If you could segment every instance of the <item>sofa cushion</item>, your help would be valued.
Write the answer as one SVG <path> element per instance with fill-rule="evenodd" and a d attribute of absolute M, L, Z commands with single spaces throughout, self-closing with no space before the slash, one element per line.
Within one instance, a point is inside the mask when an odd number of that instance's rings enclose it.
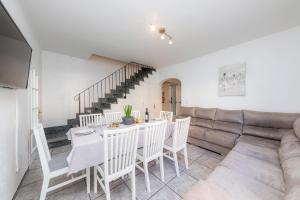
<path fill-rule="evenodd" d="M 275 189 L 279 190 L 283 192 L 285 191 L 285 187 L 282 170 L 280 166 L 281 165 L 277 165 L 271 164 L 262 160 L 254 158 L 250 156 L 244 155 L 240 153 L 235 151 L 231 151 L 225 158 L 221 163 L 221 165 L 255 180 Z"/>
<path fill-rule="evenodd" d="M 218 130 L 234 133 L 241 135 L 242 133 L 242 124 L 228 122 L 218 121 L 214 121 L 213 125 L 213 129 Z"/>
<path fill-rule="evenodd" d="M 292 189 L 287 192 L 285 197 L 284 200 L 299 200 L 300 198 L 300 187 L 298 186 L 294 186 Z"/>
<path fill-rule="evenodd" d="M 222 131 L 214 130 L 207 130 L 205 133 L 205 137 L 203 140 L 225 147 L 229 148 L 233 148 L 234 145 L 236 140 L 238 137 L 238 135 L 236 134 L 231 133 Z"/>
<path fill-rule="evenodd" d="M 196 139 L 200 139 L 204 140 L 205 138 L 205 132 L 209 129 L 205 128 L 196 126 L 192 126 L 191 124 L 189 131 L 189 137 L 196 138 Z"/>
<path fill-rule="evenodd" d="M 297 118 L 300 118 L 300 114 L 298 113 L 277 113 L 265 112 L 249 111 L 245 110 L 244 113 L 244 124 L 247 125 L 252 126 L 256 126 L 270 128 L 292 129 L 294 123 Z"/>
<path fill-rule="evenodd" d="M 243 128 L 243 134 L 257 136 L 265 138 L 277 140 L 281 140 L 282 136 L 286 133 L 290 131 L 292 129 L 286 129 L 268 128 L 254 126 L 250 126 L 246 125 Z"/>
<path fill-rule="evenodd" d="M 283 173 L 284 171 L 284 177 L 286 185 L 287 190 L 289 190 L 294 186 L 298 185 L 299 188 L 300 186 L 300 157 L 294 157 L 287 160 L 282 163 Z"/>
<path fill-rule="evenodd" d="M 280 146 L 280 142 L 276 140 L 273 140 L 259 137 L 247 135 L 241 135 L 243 136 L 239 137 L 238 142 L 248 143 L 249 144 L 265 147 L 271 148 L 277 150 L 278 150 L 279 146 Z"/>
<path fill-rule="evenodd" d="M 181 106 L 178 113 L 177 114 L 177 115 L 182 116 L 193 116 L 195 111 L 195 108 L 193 107 L 185 107 Z"/>
<path fill-rule="evenodd" d="M 217 109 L 216 112 L 215 120 L 220 121 L 226 122 L 230 122 L 234 123 L 243 124 L 243 112 L 240 110 L 227 110 Z"/>
<path fill-rule="evenodd" d="M 215 108 L 202 108 L 196 107 L 195 109 L 194 116 L 192 117 L 196 117 L 204 119 L 214 120 L 215 116 L 216 110 Z"/>
<path fill-rule="evenodd" d="M 272 188 L 267 185 L 248 177 L 245 175 L 233 170 L 227 168 L 222 166 L 218 166 L 210 175 L 207 180 L 210 184 L 214 184 L 219 187 L 226 191 L 230 197 L 230 200 L 279 200 L 283 198 L 284 194 L 280 191 Z M 199 197 L 201 197 L 201 195 L 199 192 Z M 213 199 L 216 200 L 221 200 L 219 199 Z M 202 198 L 198 198 L 200 199 L 202 200 Z"/>
<path fill-rule="evenodd" d="M 295 133 L 300 140 L 300 118 L 298 118 L 295 122 L 293 126 Z"/>
<path fill-rule="evenodd" d="M 281 140 L 281 145 L 285 144 L 286 143 L 295 142 L 299 142 L 299 139 L 295 134 L 293 130 L 290 131 L 283 135 L 282 139 Z"/>
<path fill-rule="evenodd" d="M 278 151 L 272 148 L 269 148 L 265 146 L 259 146 L 247 143 L 240 142 L 239 141 L 233 149 L 233 151 L 235 151 L 247 156 L 249 156 L 263 161 L 279 166 L 280 164 L 278 153 Z"/>
<path fill-rule="evenodd" d="M 285 143 L 280 146 L 279 151 L 280 162 L 282 163 L 287 160 L 294 157 L 300 157 L 300 142 L 288 142 L 290 143 Z"/>
<path fill-rule="evenodd" d="M 200 126 L 208 128 L 212 128 L 212 122 L 213 124 L 212 120 L 205 119 L 193 117 L 191 118 L 191 122 L 190 124 L 194 126 Z"/>

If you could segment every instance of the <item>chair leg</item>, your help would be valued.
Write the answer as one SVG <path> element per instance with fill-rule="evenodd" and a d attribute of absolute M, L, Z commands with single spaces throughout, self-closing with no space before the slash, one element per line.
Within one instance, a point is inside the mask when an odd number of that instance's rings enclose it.
<path fill-rule="evenodd" d="M 135 177 L 136 179 L 135 174 L 135 167 L 132 171 L 131 175 L 132 174 L 131 182 L 132 184 L 132 200 L 136 200 L 136 184 Z"/>
<path fill-rule="evenodd" d="M 149 193 L 151 192 L 150 186 L 149 173 L 148 168 L 148 164 L 149 163 L 145 162 L 143 163 L 144 167 L 144 171 L 146 184 L 148 194 Z"/>
<path fill-rule="evenodd" d="M 161 177 L 162 182 L 165 182 L 164 171 L 164 165 L 163 156 L 164 155 L 160 156 L 160 160 L 158 161 L 160 161 L 160 165 Z"/>
<path fill-rule="evenodd" d="M 98 168 L 94 167 L 94 193 L 97 193 L 97 169 Z"/>
<path fill-rule="evenodd" d="M 188 158 L 187 151 L 187 147 L 185 147 L 184 150 L 184 157 L 186 169 L 190 168 L 188 166 Z"/>
<path fill-rule="evenodd" d="M 49 179 L 44 177 L 43 184 L 42 183 L 42 188 L 40 196 L 40 200 L 45 200 L 46 199 L 47 191 L 49 184 L 50 179 L 49 181 Z"/>
<path fill-rule="evenodd" d="M 171 152 L 173 153 L 175 168 L 177 176 L 180 176 L 178 163 L 177 152 L 175 151 Z"/>
<path fill-rule="evenodd" d="M 105 186 L 106 200 L 111 200 L 110 194 L 110 190 L 109 183 L 106 179 L 105 181 Z"/>
<path fill-rule="evenodd" d="M 87 186 L 87 193 L 90 193 L 90 168 L 89 166 L 86 170 L 86 177 L 87 175 L 86 180 L 87 184 L 86 182 Z"/>

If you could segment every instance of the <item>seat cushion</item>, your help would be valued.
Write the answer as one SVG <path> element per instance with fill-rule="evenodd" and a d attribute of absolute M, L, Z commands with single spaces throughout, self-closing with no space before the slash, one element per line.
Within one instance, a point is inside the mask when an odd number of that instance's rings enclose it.
<path fill-rule="evenodd" d="M 287 190 L 289 190 L 293 188 L 291 187 L 298 186 L 300 189 L 300 157 L 295 157 L 290 159 L 289 159 L 283 162 L 282 165 L 283 170 L 284 174 L 284 177 L 286 185 Z"/>
<path fill-rule="evenodd" d="M 54 156 L 52 156 L 52 157 L 48 164 L 49 164 L 50 172 L 55 172 L 53 171 L 59 170 L 65 168 L 67 168 L 68 167 L 67 158 L 69 152 L 64 152 L 66 153 L 57 154 Z"/>
<path fill-rule="evenodd" d="M 209 128 L 205 128 L 196 126 L 190 126 L 189 133 L 189 137 L 195 138 L 198 139 L 205 139 L 205 133 L 208 129 Z"/>
<path fill-rule="evenodd" d="M 241 135 L 242 133 L 242 124 L 229 122 L 218 121 L 214 121 L 213 125 L 213 129 L 218 130 L 229 132 Z"/>
<path fill-rule="evenodd" d="M 208 178 L 207 181 L 221 188 L 226 191 L 231 198 L 229 200 L 281 200 L 284 194 L 280 191 L 272 188 L 267 185 L 260 182 L 234 170 L 222 166 L 218 166 L 211 174 Z M 199 194 L 199 199 L 201 199 L 201 194 Z M 220 200 L 219 198 L 215 200 Z"/>
<path fill-rule="evenodd" d="M 300 157 L 300 142 L 288 142 L 290 143 L 285 143 L 280 146 L 279 151 L 280 162 L 283 163 L 284 161 L 294 157 Z"/>
<path fill-rule="evenodd" d="M 192 119 L 191 117 L 191 122 L 190 124 L 194 126 L 199 126 L 208 128 L 212 128 L 213 121 L 211 120 L 199 118 L 193 117 Z"/>
<path fill-rule="evenodd" d="M 279 166 L 280 164 L 279 158 L 278 151 L 272 148 L 265 147 L 263 146 L 259 146 L 247 143 L 240 142 L 239 141 L 233 149 L 233 151 L 235 151 L 247 156 L 249 156 L 263 161 Z"/>
<path fill-rule="evenodd" d="M 250 156 L 244 155 L 240 153 L 235 151 L 231 151 L 225 158 L 221 163 L 221 165 L 246 176 L 271 187 L 278 190 L 283 192 L 285 190 L 285 186 L 283 177 L 283 173 L 281 169 L 280 165 L 276 165 L 254 158 Z"/>
<path fill-rule="evenodd" d="M 234 145 L 236 140 L 239 136 L 239 135 L 227 132 L 215 130 L 209 130 L 204 133 L 205 138 L 203 140 L 210 142 L 214 144 L 220 145 L 224 147 L 231 148 L 233 148 Z"/>
<path fill-rule="evenodd" d="M 241 142 L 255 145 L 265 147 L 272 148 L 276 150 L 278 150 L 279 146 L 280 146 L 280 142 L 276 140 L 273 140 L 259 137 L 247 135 L 241 135 L 243 136 L 239 137 L 238 142 Z"/>

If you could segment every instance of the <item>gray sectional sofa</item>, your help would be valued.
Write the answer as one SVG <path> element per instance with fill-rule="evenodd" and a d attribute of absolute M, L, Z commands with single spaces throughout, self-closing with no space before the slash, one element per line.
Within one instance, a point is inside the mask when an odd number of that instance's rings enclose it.
<path fill-rule="evenodd" d="M 292 200 L 300 200 L 300 118 L 300 114 L 275 113 L 271 113 L 251 111 L 233 111 L 218 109 L 188 108 L 182 108 L 178 117 L 187 116 L 192 116 L 192 120 L 189 135 L 189 142 L 208 149 L 227 155 L 217 168 L 213 171 L 207 179 L 196 184 L 185 196 L 185 200 Z"/>

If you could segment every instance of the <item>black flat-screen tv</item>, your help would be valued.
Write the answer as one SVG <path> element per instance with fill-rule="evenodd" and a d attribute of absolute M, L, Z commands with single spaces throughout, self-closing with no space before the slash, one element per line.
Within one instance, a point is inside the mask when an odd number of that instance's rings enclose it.
<path fill-rule="evenodd" d="M 0 87 L 15 88 L 27 88 L 30 68 L 30 63 L 31 59 L 32 49 L 17 26 L 12 19 L 0 0 Z"/>

